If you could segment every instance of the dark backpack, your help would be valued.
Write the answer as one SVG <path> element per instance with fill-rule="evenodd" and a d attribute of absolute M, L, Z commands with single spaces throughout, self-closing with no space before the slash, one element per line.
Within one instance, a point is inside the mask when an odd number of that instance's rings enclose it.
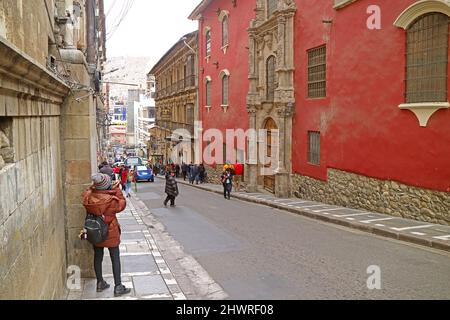
<path fill-rule="evenodd" d="M 108 225 L 104 221 L 103 216 L 97 216 L 89 214 L 86 217 L 84 227 L 86 231 L 87 235 L 87 239 L 90 243 L 94 245 L 102 242 L 107 240 L 108 236 Z"/>

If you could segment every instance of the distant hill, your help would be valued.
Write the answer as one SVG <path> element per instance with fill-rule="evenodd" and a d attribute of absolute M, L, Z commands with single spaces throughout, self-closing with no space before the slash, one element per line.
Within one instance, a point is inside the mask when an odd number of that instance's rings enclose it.
<path fill-rule="evenodd" d="M 146 84 L 146 75 L 150 70 L 152 66 L 150 65 L 151 57 L 111 57 L 106 61 L 104 69 L 107 72 L 114 69 L 119 68 L 119 70 L 105 75 L 105 81 L 119 82 L 121 83 L 140 84 L 145 90 Z M 128 89 L 139 88 L 137 87 L 118 85 L 110 84 L 110 96 L 117 96 L 126 98 Z"/>

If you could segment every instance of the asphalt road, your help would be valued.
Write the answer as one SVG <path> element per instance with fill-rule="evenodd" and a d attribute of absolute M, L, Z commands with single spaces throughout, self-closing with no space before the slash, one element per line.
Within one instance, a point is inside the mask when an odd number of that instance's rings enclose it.
<path fill-rule="evenodd" d="M 177 208 L 164 208 L 162 202 L 165 197 L 163 181 L 158 179 L 153 183 L 140 183 L 138 189 L 139 197 L 168 231 L 184 248 L 185 252 L 193 256 L 232 299 L 249 299 L 253 300 L 268 299 L 443 299 L 450 299 L 450 257 L 448 253 L 408 244 L 313 220 L 286 212 L 255 204 L 234 200 L 229 201 L 218 195 L 179 184 L 181 194 L 177 201 Z M 370 266 L 379 266 L 381 289 L 370 290 L 367 285 L 368 278 L 374 274 L 367 272 Z"/>

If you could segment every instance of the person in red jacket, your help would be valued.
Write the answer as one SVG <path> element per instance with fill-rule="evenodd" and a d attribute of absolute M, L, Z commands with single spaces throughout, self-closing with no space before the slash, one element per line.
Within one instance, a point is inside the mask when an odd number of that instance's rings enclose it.
<path fill-rule="evenodd" d="M 94 265 L 97 281 L 97 292 L 102 292 L 111 286 L 103 279 L 102 272 L 102 265 L 104 253 L 104 249 L 108 247 L 112 263 L 115 284 L 114 293 L 116 297 L 121 295 L 130 293 L 131 289 L 125 287 L 121 281 L 121 273 L 120 252 L 119 248 L 121 231 L 119 223 L 116 215 L 126 209 L 126 201 L 117 183 L 113 186 L 111 179 L 108 175 L 98 173 L 92 176 L 93 185 L 86 191 L 82 194 L 82 203 L 88 213 L 97 216 L 103 216 L 104 221 L 108 226 L 108 237 L 105 241 L 94 246 Z"/>

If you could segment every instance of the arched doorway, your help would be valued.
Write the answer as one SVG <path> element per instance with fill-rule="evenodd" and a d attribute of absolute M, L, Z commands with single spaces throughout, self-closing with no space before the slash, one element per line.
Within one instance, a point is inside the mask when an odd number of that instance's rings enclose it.
<path fill-rule="evenodd" d="M 272 159 L 272 160 L 269 164 L 265 164 L 265 167 L 268 168 L 275 167 L 273 162 L 276 151 L 274 148 L 274 143 L 276 142 L 272 140 L 272 134 L 273 130 L 278 130 L 276 123 L 272 118 L 268 118 L 265 123 L 264 128 L 266 131 L 266 137 L 267 141 L 266 154 L 267 158 Z M 275 193 L 275 175 L 264 175 L 264 189 L 272 193 Z"/>

